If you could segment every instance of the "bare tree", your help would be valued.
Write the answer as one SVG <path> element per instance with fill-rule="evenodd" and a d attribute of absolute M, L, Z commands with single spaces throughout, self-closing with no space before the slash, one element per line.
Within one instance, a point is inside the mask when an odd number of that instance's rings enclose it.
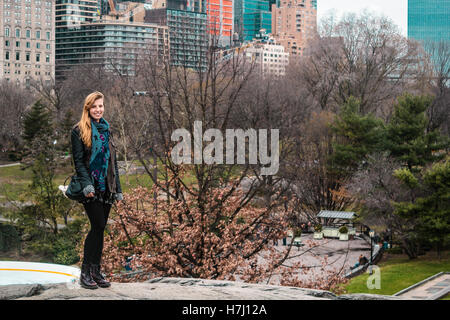
<path fill-rule="evenodd" d="M 268 277 L 288 259 L 293 242 L 281 252 L 272 255 L 268 265 L 252 269 L 250 262 L 256 263 L 261 252 L 268 249 L 268 241 L 283 237 L 294 213 L 287 194 L 290 182 L 281 175 L 261 176 L 261 163 L 251 164 L 249 160 L 251 150 L 243 163 L 238 165 L 236 153 L 232 163 L 219 162 L 207 163 L 203 161 L 190 164 L 178 164 L 173 161 L 172 154 L 176 141 L 172 141 L 172 132 L 183 127 L 190 134 L 188 139 L 193 147 L 189 155 L 194 157 L 195 137 L 209 129 L 219 130 L 224 138 L 227 129 L 280 129 L 282 145 L 289 142 L 289 134 L 303 117 L 302 113 L 287 113 L 295 110 L 295 94 L 283 96 L 282 85 L 269 78 L 263 78 L 255 72 L 255 66 L 240 53 L 225 61 L 212 47 L 206 56 L 207 61 L 198 60 L 198 67 L 193 69 L 173 65 L 169 59 L 149 57 L 140 60 L 135 81 L 128 79 L 114 88 L 129 100 L 124 119 L 126 139 L 129 151 L 135 155 L 153 182 L 153 200 L 144 189 L 136 189 L 118 210 L 120 217 L 116 226 L 123 229 L 117 239 L 113 235 L 108 245 L 112 246 L 123 237 L 129 246 L 111 253 L 107 263 L 113 269 L 120 265 L 121 254 L 135 252 L 139 257 L 134 260 L 145 265 L 144 269 L 155 271 L 160 274 L 218 278 L 231 277 L 238 273 L 248 281 L 261 280 L 261 275 Z M 133 241 L 145 235 L 150 240 L 148 249 L 144 250 L 139 241 Z M 285 170 L 284 153 L 281 147 L 280 170 Z M 158 177 L 154 173 L 154 155 L 158 160 Z M 131 96 L 129 86 L 144 94 Z M 158 259 L 149 259 L 148 250 L 152 251 Z M 214 156 L 225 151 L 225 142 L 222 150 L 214 150 Z M 196 121 L 201 122 L 201 133 L 197 132 Z M 159 250 L 164 248 L 166 254 L 163 260 Z M 152 218 L 144 221 L 138 216 Z M 293 264 L 291 268 L 297 268 L 300 264 Z M 269 152 L 276 152 L 269 146 Z M 168 259 L 175 263 L 167 264 Z"/>
<path fill-rule="evenodd" d="M 22 124 L 23 117 L 28 107 L 32 104 L 34 97 L 31 91 L 29 91 L 4 80 L 0 82 L 0 115 L 1 119 L 0 126 L 0 146 L 3 152 L 16 150 L 19 146 L 21 142 Z"/>
<path fill-rule="evenodd" d="M 449 127 L 450 117 L 449 113 L 450 105 L 450 41 L 443 40 L 438 42 L 432 41 L 428 41 L 424 43 L 425 52 L 427 53 L 426 58 L 430 65 L 431 72 L 431 76 L 429 79 L 430 90 L 435 98 L 432 105 L 428 110 L 429 125 L 428 130 L 433 130 L 439 128 L 443 134 L 450 134 Z"/>
<path fill-rule="evenodd" d="M 416 70 L 416 66 L 419 62 L 419 51 L 417 45 L 403 37 L 395 25 L 387 18 L 374 16 L 366 12 L 358 16 L 352 14 L 346 15 L 336 23 L 331 19 L 323 20 L 319 30 L 319 37 L 313 41 L 308 51 L 298 64 L 300 74 L 299 85 L 304 85 L 314 99 L 316 105 L 322 109 L 335 112 L 350 96 L 354 96 L 361 101 L 361 107 L 364 113 L 372 112 L 385 117 L 389 115 L 390 110 L 386 110 L 385 105 L 393 101 L 406 85 L 406 79 Z"/>

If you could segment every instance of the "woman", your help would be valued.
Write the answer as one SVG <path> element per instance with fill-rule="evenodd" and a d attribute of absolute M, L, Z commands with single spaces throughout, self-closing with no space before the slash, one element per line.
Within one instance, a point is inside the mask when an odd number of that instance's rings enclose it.
<path fill-rule="evenodd" d="M 80 285 L 85 288 L 94 289 L 101 287 L 109 287 L 110 283 L 104 278 L 100 271 L 100 266 L 103 247 L 103 236 L 112 204 L 116 200 L 120 202 L 123 198 L 118 171 L 115 148 L 108 122 L 103 118 L 104 108 L 104 95 L 99 92 L 93 92 L 87 96 L 85 100 L 81 119 L 73 128 L 71 134 L 72 152 L 76 173 L 81 181 L 85 198 L 81 202 L 89 219 L 91 228 L 84 243 L 84 252 L 80 280 Z"/>

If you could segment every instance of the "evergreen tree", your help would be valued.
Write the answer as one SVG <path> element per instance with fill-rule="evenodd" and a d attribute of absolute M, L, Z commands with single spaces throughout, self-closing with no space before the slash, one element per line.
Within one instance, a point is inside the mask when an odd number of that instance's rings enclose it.
<path fill-rule="evenodd" d="M 65 112 L 64 117 L 60 123 L 58 123 L 57 128 L 57 134 L 59 145 L 59 149 L 68 155 L 70 153 L 71 145 L 70 134 L 72 127 L 74 124 L 73 113 L 70 109 Z"/>
<path fill-rule="evenodd" d="M 32 163 L 39 154 L 45 154 L 49 161 L 53 159 L 53 131 L 51 115 L 47 110 L 45 104 L 44 106 L 39 99 L 32 107 L 29 112 L 25 116 L 23 122 L 23 132 L 22 136 L 26 143 L 24 147 L 25 151 L 25 156 L 27 156 L 29 161 L 24 161 Z"/>
<path fill-rule="evenodd" d="M 422 166 L 427 163 L 435 161 L 443 157 L 443 153 L 438 152 L 448 145 L 448 140 L 440 136 L 437 130 L 427 132 L 428 122 L 426 112 L 432 103 L 432 98 L 427 96 L 414 96 L 409 94 L 405 94 L 398 99 L 398 103 L 395 107 L 393 116 L 387 127 L 387 133 L 386 148 L 392 156 L 404 163 L 410 170 L 417 166 Z"/>
<path fill-rule="evenodd" d="M 30 111 L 25 115 L 23 122 L 24 131 L 22 136 L 24 140 L 28 143 L 32 143 L 34 139 L 40 136 L 50 134 L 51 132 L 51 120 L 50 113 L 46 109 L 46 107 L 39 99 L 32 107 Z"/>
<path fill-rule="evenodd" d="M 418 238 L 435 245 L 439 256 L 441 251 L 444 246 L 450 244 L 450 162 L 448 159 L 443 163 L 436 163 L 429 169 L 424 171 L 417 177 L 407 168 L 396 171 L 396 177 L 399 179 L 414 192 L 419 192 L 423 194 L 411 202 L 403 202 L 395 203 L 395 213 L 400 216 L 409 220 L 416 220 L 416 231 Z"/>
<path fill-rule="evenodd" d="M 336 135 L 336 143 L 333 144 L 334 150 L 329 162 L 331 170 L 336 170 L 338 173 L 351 175 L 366 159 L 368 155 L 381 149 L 383 145 L 383 139 L 385 130 L 383 121 L 370 114 L 366 115 L 362 115 L 360 111 L 360 103 L 355 97 L 350 97 L 347 102 L 343 107 L 341 112 L 333 124 L 332 128 Z"/>

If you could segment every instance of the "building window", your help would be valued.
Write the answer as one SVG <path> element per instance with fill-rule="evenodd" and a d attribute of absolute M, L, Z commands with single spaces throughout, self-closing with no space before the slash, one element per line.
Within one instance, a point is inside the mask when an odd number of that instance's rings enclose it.
<path fill-rule="evenodd" d="M 16 29 L 16 33 L 15 31 L 16 37 L 20 37 L 20 29 Z"/>
<path fill-rule="evenodd" d="M 36 31 L 36 39 L 40 39 L 40 31 L 38 31 L 40 30 Z"/>
<path fill-rule="evenodd" d="M 38 52 L 36 55 L 36 62 L 40 62 L 40 55 Z"/>
<path fill-rule="evenodd" d="M 10 36 L 10 31 L 8 27 L 6 27 L 5 30 L 5 36 L 8 37 Z"/>
<path fill-rule="evenodd" d="M 26 37 L 29 38 L 31 37 L 31 31 L 30 30 L 26 30 Z"/>
<path fill-rule="evenodd" d="M 50 32 L 46 32 L 46 36 L 47 40 L 50 40 L 50 36 L 51 36 Z"/>
<path fill-rule="evenodd" d="M 6 51 L 5 56 L 5 60 L 9 60 L 10 54 L 8 51 Z"/>
<path fill-rule="evenodd" d="M 16 52 L 16 61 L 20 60 L 20 52 Z"/>
<path fill-rule="evenodd" d="M 49 63 L 50 61 L 50 56 L 48 55 L 46 55 L 46 63 Z"/>

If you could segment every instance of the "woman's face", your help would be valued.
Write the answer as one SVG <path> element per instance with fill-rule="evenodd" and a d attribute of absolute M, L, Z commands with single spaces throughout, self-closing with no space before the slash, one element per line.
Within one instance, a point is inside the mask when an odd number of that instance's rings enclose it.
<path fill-rule="evenodd" d="M 98 122 L 99 122 L 103 115 L 104 111 L 103 99 L 101 98 L 96 100 L 95 100 L 92 106 L 89 110 L 89 115 L 90 113 L 91 118 Z"/>

